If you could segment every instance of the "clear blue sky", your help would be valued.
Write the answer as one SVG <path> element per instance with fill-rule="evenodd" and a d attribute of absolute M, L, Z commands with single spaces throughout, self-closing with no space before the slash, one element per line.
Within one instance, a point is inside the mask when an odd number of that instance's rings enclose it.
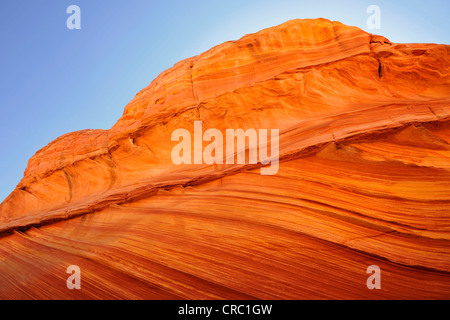
<path fill-rule="evenodd" d="M 450 0 L 411 1 L 309 0 L 228 0 L 224 1 L 208 0 L 153 1 L 135 0 L 42 0 L 38 1 L 20 0 L 0 0 L 0 7 L 0 178 L 0 202 L 13 190 L 22 177 L 29 158 L 38 150 L 59 136 L 68 132 L 84 129 L 110 128 L 121 115 L 125 106 L 139 90 L 145 87 L 161 72 L 183 59 L 200 53 L 217 44 L 296 18 L 326 18 L 357 26 L 367 31 L 383 35 L 394 42 L 425 42 L 450 44 Z M 66 28 L 67 8 L 71 3 L 81 7 L 81 30 L 70 30 Z M 371 3 L 381 7 L 381 30 L 368 30 L 366 9 Z"/>

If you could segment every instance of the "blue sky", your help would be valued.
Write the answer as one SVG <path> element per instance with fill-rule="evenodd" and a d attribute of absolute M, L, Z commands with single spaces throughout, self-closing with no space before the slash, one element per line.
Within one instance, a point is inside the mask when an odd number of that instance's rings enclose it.
<path fill-rule="evenodd" d="M 121 115 L 125 106 L 139 90 L 145 87 L 160 73 L 182 59 L 199 54 L 215 45 L 297 18 L 325 18 L 356 26 L 366 31 L 383 35 L 394 42 L 421 42 L 450 44 L 450 0 L 408 1 L 372 1 L 350 0 L 346 1 L 258 0 L 197 1 L 91 0 L 42 0 L 38 1 L 16 0 L 1 0 L 0 9 L 0 202 L 13 190 L 22 177 L 29 158 L 38 150 L 62 134 L 83 129 L 109 129 Z M 70 30 L 66 28 L 67 7 L 74 4 L 81 8 L 81 30 Z M 368 30 L 366 23 L 368 16 L 366 9 L 373 3 L 381 8 L 381 30 Z"/>

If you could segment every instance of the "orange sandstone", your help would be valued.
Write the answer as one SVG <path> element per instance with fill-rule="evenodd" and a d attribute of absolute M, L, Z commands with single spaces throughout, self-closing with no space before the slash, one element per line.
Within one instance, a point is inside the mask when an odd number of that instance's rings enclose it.
<path fill-rule="evenodd" d="M 235 299 L 246 298 L 281 299 L 371 299 L 450 298 L 450 46 L 434 44 L 395 44 L 383 37 L 325 19 L 295 20 L 217 46 L 198 56 L 183 60 L 161 74 L 126 106 L 123 115 L 110 130 L 85 130 L 64 135 L 40 150 L 31 158 L 22 180 L 0 207 L 0 299 L 26 298 L 50 299 L 59 298 Z M 204 128 L 280 129 L 280 170 L 275 176 L 259 176 L 259 165 L 174 165 L 171 160 L 171 133 L 178 128 L 192 129 L 196 120 L 202 120 Z M 65 287 L 65 269 L 72 264 L 80 265 L 83 276 L 83 290 L 73 292 Z M 374 264 L 380 266 L 382 273 L 382 290 L 368 290 L 366 268 Z"/>

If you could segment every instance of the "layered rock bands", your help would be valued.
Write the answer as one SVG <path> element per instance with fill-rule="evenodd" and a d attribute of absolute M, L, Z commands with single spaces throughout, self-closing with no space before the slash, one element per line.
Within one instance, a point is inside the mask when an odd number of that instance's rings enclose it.
<path fill-rule="evenodd" d="M 219 45 L 200 55 L 182 61 L 162 73 L 130 102 L 118 122 L 110 130 L 85 130 L 66 134 L 41 149 L 30 159 L 23 178 L 12 193 L 0 206 L 0 299 L 380 299 L 450 299 L 450 46 L 431 44 L 395 44 L 383 37 L 325 19 L 292 21 Z M 173 164 L 170 153 L 177 142 L 171 140 L 171 133 L 181 127 L 193 132 L 193 121 L 202 121 L 203 129 L 279 129 L 279 169 L 276 175 L 260 175 L 261 164 Z M 66 267 L 78 264 L 82 274 L 82 290 L 68 290 Z M 368 290 L 366 268 L 375 264 L 381 269 L 381 289 Z"/>

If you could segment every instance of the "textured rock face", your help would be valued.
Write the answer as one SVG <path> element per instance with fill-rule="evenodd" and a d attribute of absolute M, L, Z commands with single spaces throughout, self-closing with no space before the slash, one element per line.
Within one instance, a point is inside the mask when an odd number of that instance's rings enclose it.
<path fill-rule="evenodd" d="M 86 130 L 65 135 L 52 142 L 31 158 L 22 180 L 13 192 L 0 206 L 0 298 L 193 298 L 333 299 L 376 298 L 450 298 L 450 46 L 430 44 L 393 44 L 386 39 L 340 23 L 317 19 L 292 21 L 217 46 L 198 56 L 181 61 L 160 75 L 127 105 L 123 115 L 110 130 Z M 280 168 L 275 176 L 260 176 L 258 164 L 174 165 L 171 160 L 171 133 L 180 127 L 193 131 L 193 122 L 201 119 L 204 128 L 280 129 Z M 73 264 L 80 266 L 83 277 L 82 291 L 66 289 L 66 267 Z M 382 290 L 369 290 L 366 286 L 366 267 L 378 264 L 382 273 Z"/>

